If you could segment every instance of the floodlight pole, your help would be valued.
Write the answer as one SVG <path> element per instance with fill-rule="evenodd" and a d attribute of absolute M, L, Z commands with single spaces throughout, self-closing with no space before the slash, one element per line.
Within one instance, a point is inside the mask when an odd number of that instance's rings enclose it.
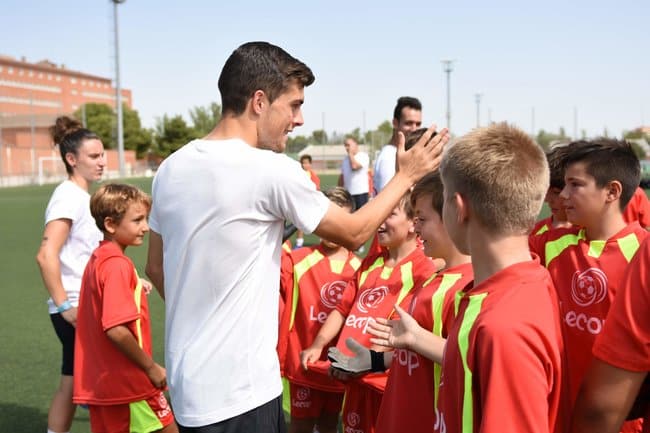
<path fill-rule="evenodd" d="M 118 4 L 124 3 L 127 0 L 111 0 L 114 5 L 114 22 L 115 44 L 115 79 L 116 101 L 117 125 L 117 140 L 118 150 L 119 174 L 121 178 L 125 178 L 124 138 L 123 135 L 123 120 L 122 103 L 120 79 L 119 54 L 118 20 Z"/>
<path fill-rule="evenodd" d="M 447 76 L 447 107 L 446 111 L 447 125 L 448 130 L 451 131 L 451 116 L 450 93 L 450 76 L 453 69 L 453 60 L 442 60 L 443 69 Z"/>
<path fill-rule="evenodd" d="M 480 105 L 482 94 L 480 93 L 476 93 L 475 95 L 476 109 L 476 126 L 477 128 L 480 127 Z"/>

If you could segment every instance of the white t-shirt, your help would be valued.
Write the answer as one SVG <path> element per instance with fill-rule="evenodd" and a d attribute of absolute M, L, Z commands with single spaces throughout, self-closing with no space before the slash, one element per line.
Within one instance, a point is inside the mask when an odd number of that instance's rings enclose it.
<path fill-rule="evenodd" d="M 385 144 L 382 148 L 375 161 L 373 182 L 376 192 L 379 193 L 394 176 L 395 174 L 396 159 L 397 147 L 391 144 Z"/>
<path fill-rule="evenodd" d="M 363 194 L 369 192 L 368 177 L 369 157 L 367 153 L 359 151 L 355 156 L 355 159 L 362 167 L 356 170 L 352 169 L 349 157 L 347 156 L 343 159 L 342 166 L 343 181 L 345 189 L 353 195 Z"/>
<path fill-rule="evenodd" d="M 306 234 L 317 227 L 329 207 L 329 201 L 314 185 L 298 163 L 285 155 L 254 148 L 239 139 L 226 140 L 195 140 L 178 150 L 162 163 L 153 182 L 153 206 L 150 217 L 151 229 L 162 236 L 166 312 L 165 359 L 174 415 L 182 425 L 192 427 L 202 426 L 228 419 L 260 406 L 279 396 L 282 391 L 276 347 L 277 341 L 281 245 L 285 219 L 291 221 Z"/>
<path fill-rule="evenodd" d="M 68 299 L 73 306 L 78 306 L 78 302 L 82 276 L 90 255 L 104 237 L 96 225 L 89 208 L 90 194 L 70 180 L 66 180 L 56 187 L 50 199 L 45 212 L 45 224 L 57 219 L 67 219 L 72 221 L 70 232 L 59 254 L 61 279 Z M 57 309 L 51 297 L 48 301 L 49 314 L 57 313 Z"/>

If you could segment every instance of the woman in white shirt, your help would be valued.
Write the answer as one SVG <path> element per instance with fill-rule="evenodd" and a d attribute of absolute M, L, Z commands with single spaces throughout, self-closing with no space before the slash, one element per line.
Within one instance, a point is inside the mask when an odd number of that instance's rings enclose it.
<path fill-rule="evenodd" d="M 45 227 L 42 241 L 36 259 L 46 288 L 51 296 L 48 301 L 50 317 L 63 349 L 60 385 L 53 396 L 48 415 L 48 432 L 69 432 L 76 407 L 72 402 L 73 384 L 74 337 L 81 280 L 88 259 L 103 237 L 90 214 L 89 204 L 90 196 L 88 191 L 90 184 L 101 179 L 106 163 L 103 144 L 96 134 L 85 128 L 76 120 L 64 116 L 58 118 L 50 130 L 54 142 L 59 149 L 69 177 L 53 191 L 45 213 Z"/>

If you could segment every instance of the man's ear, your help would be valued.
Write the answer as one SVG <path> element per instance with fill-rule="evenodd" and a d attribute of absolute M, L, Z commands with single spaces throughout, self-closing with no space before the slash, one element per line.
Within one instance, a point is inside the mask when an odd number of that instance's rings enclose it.
<path fill-rule="evenodd" d="M 607 199 L 607 203 L 612 202 L 620 199 L 622 192 L 622 185 L 620 181 L 616 180 L 612 180 L 606 185 Z"/>
<path fill-rule="evenodd" d="M 251 105 L 252 109 L 255 114 L 260 115 L 265 108 L 268 103 L 269 105 L 268 99 L 264 91 L 257 89 L 253 94 L 251 101 Z"/>
<path fill-rule="evenodd" d="M 118 225 L 114 221 L 111 217 L 105 217 L 104 220 L 104 227 L 107 233 L 111 234 L 111 235 L 115 233 Z"/>

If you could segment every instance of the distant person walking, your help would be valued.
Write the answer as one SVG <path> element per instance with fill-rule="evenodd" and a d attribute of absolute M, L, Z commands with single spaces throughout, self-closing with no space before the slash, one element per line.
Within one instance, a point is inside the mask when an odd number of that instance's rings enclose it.
<path fill-rule="evenodd" d="M 411 132 L 421 127 L 422 121 L 422 106 L 418 99 L 413 97 L 403 96 L 398 99 L 394 111 L 392 123 L 393 127 L 393 134 L 389 143 L 383 146 L 374 164 L 374 176 L 373 180 L 375 193 L 379 193 L 386 185 L 395 174 L 396 168 L 396 158 L 398 133 L 402 134 L 406 137 Z"/>
<path fill-rule="evenodd" d="M 380 195 L 353 215 L 329 201 L 314 185 L 296 161 L 284 155 L 288 133 L 303 124 L 301 108 L 304 100 L 304 87 L 314 83 L 314 75 L 306 65 L 278 47 L 265 42 L 249 42 L 237 48 L 226 61 L 218 80 L 224 114 L 216 126 L 205 138 L 192 141 L 174 153 L 162 163 L 153 181 L 150 242 L 146 272 L 166 300 L 165 358 L 173 410 L 181 432 L 282 432 L 286 430 L 281 399 L 282 387 L 276 348 L 278 328 L 278 289 L 282 236 L 286 219 L 306 233 L 314 232 L 319 236 L 354 250 L 371 236 L 414 182 L 438 166 L 448 133 L 443 129 L 429 142 L 435 128 L 431 127 L 415 147 L 405 153 L 401 136 L 398 153 L 400 171 Z"/>
<path fill-rule="evenodd" d="M 355 205 L 355 210 L 359 209 L 368 202 L 369 196 L 368 167 L 369 169 L 369 157 L 367 153 L 359 150 L 358 142 L 353 137 L 349 137 L 344 140 L 344 145 L 347 155 L 343 160 L 341 176 L 339 178 L 339 186 L 343 186 L 352 195 Z"/>
<path fill-rule="evenodd" d="M 72 403 L 73 385 L 73 363 L 78 301 L 83 271 L 92 252 L 98 245 L 103 236 L 96 226 L 89 209 L 90 196 L 88 192 L 90 184 L 101 178 L 106 163 L 103 144 L 96 134 L 82 127 L 78 121 L 64 116 L 56 119 L 56 124 L 49 129 L 55 143 L 58 147 L 69 178 L 55 188 L 46 209 L 44 234 L 36 258 L 45 286 L 51 297 L 48 301 L 50 317 L 55 331 L 62 345 L 61 379 L 50 405 L 48 416 L 48 433 L 62 433 L 70 431 L 76 406 Z"/>

